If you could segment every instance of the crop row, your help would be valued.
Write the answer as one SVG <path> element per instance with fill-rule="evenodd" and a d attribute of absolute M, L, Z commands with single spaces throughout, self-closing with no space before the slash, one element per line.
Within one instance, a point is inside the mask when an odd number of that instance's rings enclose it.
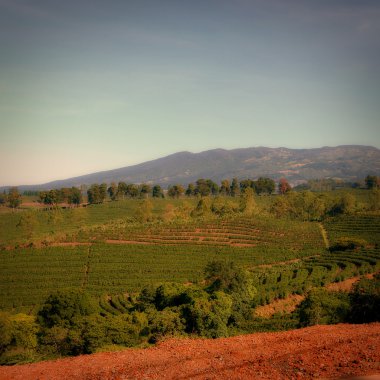
<path fill-rule="evenodd" d="M 257 270 L 253 272 L 255 280 L 255 284 L 258 290 L 257 304 L 266 304 L 277 298 L 282 298 L 295 293 L 302 294 L 309 288 L 313 286 L 322 286 L 328 283 L 340 281 L 355 276 L 374 272 L 380 269 L 380 249 L 370 251 L 363 249 L 360 251 L 351 251 L 339 252 L 332 254 L 327 253 L 316 257 L 306 259 L 296 264 L 299 267 L 273 267 L 264 271 Z"/>
<path fill-rule="evenodd" d="M 354 215 L 350 216 L 346 216 L 337 218 L 332 218 L 324 222 L 324 225 L 329 235 L 329 239 L 333 242 L 342 237 L 354 237 L 364 239 L 369 243 L 378 244 L 380 243 L 380 216 L 376 215 Z"/>
<path fill-rule="evenodd" d="M 41 304 L 48 295 L 57 289 L 69 287 L 85 287 L 92 295 L 113 294 L 137 291 L 148 284 L 156 284 L 168 281 L 185 283 L 201 281 L 204 277 L 203 270 L 207 263 L 212 260 L 233 260 L 238 265 L 246 268 L 264 264 L 270 264 L 310 255 L 307 251 L 299 250 L 291 250 L 285 247 L 242 247 L 203 245 L 125 245 L 95 244 L 90 247 L 83 246 L 71 247 L 50 247 L 38 249 L 32 248 L 0 252 L 0 309 L 15 310 L 29 310 L 32 306 Z"/>

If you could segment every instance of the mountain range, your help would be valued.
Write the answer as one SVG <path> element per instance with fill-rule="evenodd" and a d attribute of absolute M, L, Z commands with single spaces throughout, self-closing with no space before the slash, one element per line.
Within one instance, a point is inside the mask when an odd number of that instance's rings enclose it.
<path fill-rule="evenodd" d="M 224 178 L 230 179 L 234 177 L 241 179 L 249 178 L 253 179 L 263 176 L 269 177 L 275 180 L 285 177 L 291 184 L 296 185 L 311 179 L 324 178 L 340 179 L 346 181 L 353 181 L 364 178 L 367 174 L 380 175 L 380 150 L 370 146 L 348 145 L 333 147 L 326 147 L 310 149 L 297 149 L 257 147 L 228 150 L 222 149 L 215 149 L 197 153 L 193 153 L 185 151 L 135 165 L 112 170 L 104 171 L 67 179 L 60 180 L 38 185 L 19 186 L 19 190 L 37 190 L 86 185 L 94 183 L 107 183 L 123 181 L 130 183 L 153 183 L 165 186 L 179 183 L 185 185 L 200 178 L 209 178 L 219 183 Z"/>

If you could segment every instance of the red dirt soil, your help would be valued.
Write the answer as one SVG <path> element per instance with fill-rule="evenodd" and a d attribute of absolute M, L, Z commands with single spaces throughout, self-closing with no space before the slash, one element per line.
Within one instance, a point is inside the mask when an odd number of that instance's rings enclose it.
<path fill-rule="evenodd" d="M 154 347 L 146 349 L 127 349 L 119 352 L 103 353 L 18 366 L 0 368 L 0 379 L 84 379 L 88 380 L 103 379 L 271 379 L 352 378 L 365 375 L 379 375 L 370 377 L 380 379 L 380 322 L 366 325 L 353 325 L 343 324 L 331 326 L 317 326 L 285 332 L 273 333 L 260 333 L 242 336 L 212 340 L 196 339 L 169 339 Z"/>

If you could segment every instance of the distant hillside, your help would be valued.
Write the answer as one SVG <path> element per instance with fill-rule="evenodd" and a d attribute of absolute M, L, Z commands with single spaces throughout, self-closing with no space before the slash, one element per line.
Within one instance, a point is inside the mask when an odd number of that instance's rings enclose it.
<path fill-rule="evenodd" d="M 210 178 L 218 182 L 222 179 L 236 177 L 240 179 L 266 176 L 277 180 L 282 177 L 286 177 L 292 184 L 299 184 L 309 179 L 324 178 L 334 178 L 350 181 L 364 178 L 368 174 L 380 175 L 380 150 L 375 147 L 352 145 L 350 146 L 326 147 L 314 149 L 296 149 L 260 147 L 228 150 L 220 149 L 205 151 L 200 153 L 180 152 L 165 157 L 135 165 L 112 170 L 94 173 L 78 177 L 61 180 L 39 185 L 29 186 L 19 186 L 20 190 L 35 189 L 47 189 L 76 186 L 83 184 L 119 182 L 124 181 L 128 183 L 156 183 L 164 186 L 177 183 L 187 184 L 201 178 Z"/>

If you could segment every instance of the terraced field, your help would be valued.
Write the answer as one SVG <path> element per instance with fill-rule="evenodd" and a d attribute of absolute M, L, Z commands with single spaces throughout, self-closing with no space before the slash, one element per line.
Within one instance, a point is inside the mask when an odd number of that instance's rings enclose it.
<path fill-rule="evenodd" d="M 217 246 L 250 247 L 260 246 L 289 248 L 293 250 L 324 249 L 323 239 L 317 224 L 309 222 L 286 221 L 260 217 L 252 218 L 245 218 L 216 219 L 210 222 L 200 221 L 175 224 L 155 224 L 145 227 L 122 224 L 102 225 L 91 229 L 83 230 L 71 238 L 82 241 L 91 239 L 101 240 L 109 243 L 130 244 L 142 243 L 164 245 L 173 244 L 177 245 L 198 244 Z"/>
<path fill-rule="evenodd" d="M 185 283 L 202 281 L 204 268 L 210 260 L 234 260 L 237 265 L 248 268 L 302 258 L 324 252 L 324 245 L 318 225 L 314 223 L 288 222 L 262 218 L 253 219 L 242 218 L 230 220 L 218 220 L 177 224 L 154 224 L 145 229 L 143 224 L 112 224 L 87 230 L 80 242 L 57 243 L 60 245 L 38 248 L 21 248 L 0 252 L 0 309 L 28 312 L 37 308 L 54 289 L 70 287 L 82 287 L 95 296 L 118 294 L 139 291 L 143 286 L 170 281 Z M 117 240 L 118 244 L 107 244 L 107 240 L 121 236 L 128 242 Z M 77 243 L 88 244 L 92 245 L 76 245 Z"/>
<path fill-rule="evenodd" d="M 324 224 L 331 242 L 335 242 L 338 238 L 350 236 L 363 239 L 372 244 L 380 244 L 380 216 L 368 214 L 366 215 L 353 215 L 328 219 Z"/>
<path fill-rule="evenodd" d="M 285 265 L 276 265 L 263 268 L 259 267 L 252 270 L 255 278 L 255 284 L 259 291 L 257 302 L 262 305 L 271 302 L 275 299 L 284 298 L 291 294 L 302 294 L 312 286 L 323 286 L 331 282 L 339 282 L 351 277 L 380 271 L 380 216 L 374 215 L 357 215 L 331 219 L 324 224 L 331 242 L 341 237 L 358 237 L 364 239 L 368 242 L 368 246 L 357 250 L 326 252 L 321 251 L 321 254 L 310 257 Z"/>
<path fill-rule="evenodd" d="M 147 285 L 171 281 L 182 283 L 196 283 L 202 281 L 204 267 L 211 260 L 233 260 L 236 264 L 249 270 L 257 288 L 256 304 L 264 305 L 276 299 L 297 293 L 302 294 L 312 286 L 320 286 L 361 274 L 378 271 L 380 260 L 379 233 L 380 217 L 372 215 L 359 215 L 351 217 L 330 219 L 324 225 L 330 240 L 345 236 L 355 236 L 367 239 L 368 246 L 360 250 L 330 253 L 326 251 L 319 224 L 266 218 L 241 218 L 172 224 L 151 224 L 145 229 L 140 225 L 123 223 L 98 226 L 78 232 L 79 240 L 90 245 L 36 248 L 23 248 L 0 252 L 0 309 L 33 313 L 51 292 L 60 288 L 81 287 L 99 298 L 104 313 L 119 313 L 126 307 L 125 293 L 132 293 Z M 107 244 L 106 240 L 116 240 L 119 244 Z"/>

